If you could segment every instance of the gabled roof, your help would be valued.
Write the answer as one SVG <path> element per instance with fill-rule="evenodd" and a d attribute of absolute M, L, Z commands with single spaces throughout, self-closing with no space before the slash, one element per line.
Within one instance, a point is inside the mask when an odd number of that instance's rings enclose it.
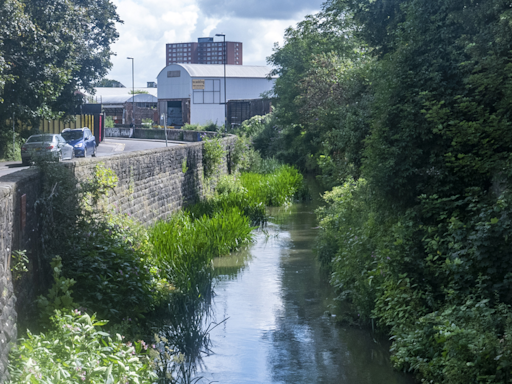
<path fill-rule="evenodd" d="M 213 77 L 224 78 L 224 64 L 172 64 L 162 69 L 159 75 L 166 70 L 177 70 L 181 68 L 188 72 L 191 77 L 203 77 L 212 78 Z M 267 78 L 272 68 L 265 66 L 232 65 L 226 65 L 226 77 L 233 78 Z"/>

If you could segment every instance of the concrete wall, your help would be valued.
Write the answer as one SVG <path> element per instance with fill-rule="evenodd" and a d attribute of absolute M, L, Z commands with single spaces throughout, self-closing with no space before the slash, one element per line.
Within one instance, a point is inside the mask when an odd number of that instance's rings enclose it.
<path fill-rule="evenodd" d="M 102 163 L 115 172 L 119 180 L 115 193 L 111 193 L 106 203 L 111 211 L 118 213 L 129 214 L 143 223 L 153 223 L 160 219 L 164 219 L 188 204 L 198 201 L 203 195 L 202 141 L 164 148 L 127 153 L 110 157 L 80 159 L 79 161 L 60 163 L 55 165 L 71 168 L 78 180 L 85 180 L 91 177 L 97 164 Z M 41 193 L 41 175 L 35 168 L 0 177 L 0 384 L 7 378 L 6 368 L 10 342 L 15 341 L 17 333 L 16 326 L 17 312 L 22 313 L 27 320 L 34 311 L 34 298 L 43 291 L 49 275 L 47 267 L 41 260 L 38 228 L 39 222 L 35 204 Z M 30 260 L 29 272 L 13 284 L 10 268 L 11 252 L 15 249 L 25 249 Z M 222 140 L 224 148 L 230 152 L 237 137 L 228 136 Z M 221 166 L 221 172 L 227 173 L 229 153 Z M 183 170 L 184 163 L 188 169 L 185 174 Z M 21 325 L 25 328 L 27 321 L 23 321 Z"/>

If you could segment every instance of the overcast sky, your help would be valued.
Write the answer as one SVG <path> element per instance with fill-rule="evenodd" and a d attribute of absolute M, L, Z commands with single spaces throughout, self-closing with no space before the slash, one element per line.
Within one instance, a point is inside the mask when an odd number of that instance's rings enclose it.
<path fill-rule="evenodd" d="M 275 42 L 282 43 L 285 29 L 290 26 L 294 26 L 307 15 L 319 11 L 324 0 L 162 0 L 112 0 L 117 7 L 118 12 L 124 23 L 117 26 L 121 38 L 111 47 L 116 54 L 112 59 L 114 65 L 107 77 L 121 82 L 127 87 L 131 87 L 131 61 L 126 57 L 135 57 L 135 86 L 144 87 L 148 81 L 155 81 L 158 74 L 165 66 L 165 44 L 196 41 L 198 37 L 213 36 L 217 33 L 226 33 L 226 41 L 239 41 L 243 43 L 244 65 L 266 65 L 266 57 L 270 55 Z"/>

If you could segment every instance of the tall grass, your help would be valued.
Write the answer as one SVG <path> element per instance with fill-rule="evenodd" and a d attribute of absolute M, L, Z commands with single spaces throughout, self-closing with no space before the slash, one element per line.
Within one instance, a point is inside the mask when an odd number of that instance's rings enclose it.
<path fill-rule="evenodd" d="M 303 176 L 293 167 L 286 165 L 282 165 L 272 173 L 267 174 L 251 173 L 243 173 L 240 177 L 241 184 L 247 191 L 248 197 L 250 201 L 257 201 L 267 206 L 281 206 L 290 203 L 293 196 L 299 192 L 303 187 Z"/>
<path fill-rule="evenodd" d="M 246 244 L 252 239 L 250 221 L 237 207 L 232 207 L 216 213 L 211 216 L 204 215 L 198 218 L 193 218 L 190 214 L 184 213 L 173 216 L 169 221 L 156 223 L 150 230 L 150 238 L 158 264 L 165 268 L 172 283 L 182 292 L 188 292 L 192 290 L 199 290 L 206 276 L 209 272 L 208 267 L 213 258 L 228 254 Z"/>
<path fill-rule="evenodd" d="M 221 178 L 213 195 L 189 208 L 184 212 L 176 215 L 166 222 L 158 222 L 150 230 L 150 241 L 152 245 L 156 264 L 165 270 L 172 284 L 182 292 L 206 292 L 211 272 L 209 267 L 213 258 L 226 255 L 251 241 L 253 225 L 262 223 L 265 219 L 265 206 L 279 206 L 289 203 L 291 199 L 302 187 L 303 177 L 295 168 L 283 165 L 271 174 L 246 173 L 237 177 L 227 176 Z"/>

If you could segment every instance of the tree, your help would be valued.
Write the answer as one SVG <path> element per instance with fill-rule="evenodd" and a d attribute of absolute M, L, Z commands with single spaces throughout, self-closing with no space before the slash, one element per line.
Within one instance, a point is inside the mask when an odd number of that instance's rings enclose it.
<path fill-rule="evenodd" d="M 94 87 L 120 87 L 125 88 L 125 86 L 123 84 L 116 80 L 104 78 L 94 83 Z"/>
<path fill-rule="evenodd" d="M 273 132 L 262 132 L 266 136 L 278 135 L 275 141 L 284 143 L 281 145 L 276 143 L 274 148 L 281 148 L 275 155 L 288 162 L 294 163 L 303 168 L 315 168 L 315 161 L 310 157 L 318 152 L 322 141 L 316 134 L 315 130 L 308 129 L 314 125 L 309 119 L 305 119 L 302 113 L 303 103 L 307 98 L 300 97 L 304 90 L 303 81 L 308 72 L 313 69 L 318 61 L 317 56 L 331 52 L 336 56 L 344 60 L 348 60 L 359 54 L 353 50 L 356 46 L 352 34 L 350 21 L 326 10 L 315 15 L 308 16 L 294 28 L 288 28 L 285 33 L 285 42 L 283 46 L 275 45 L 273 54 L 267 58 L 268 63 L 274 67 L 270 75 L 278 75 L 273 90 L 276 117 L 279 121 L 280 129 Z"/>
<path fill-rule="evenodd" d="M 114 5 L 108 0 L 75 0 L 71 1 L 49 0 L 5 0 L 0 6 L 0 24 L 4 30 L 1 41 L 0 84 L 3 83 L 2 96 L 4 101 L 0 106 L 0 120 L 2 127 L 13 111 L 20 120 L 35 123 L 40 117 L 51 117 L 57 114 L 73 114 L 82 101 L 82 96 L 76 92 L 80 89 L 92 91 L 93 83 L 104 76 L 112 64 L 110 60 L 111 53 L 110 46 L 118 37 L 114 22 L 120 22 Z"/>

